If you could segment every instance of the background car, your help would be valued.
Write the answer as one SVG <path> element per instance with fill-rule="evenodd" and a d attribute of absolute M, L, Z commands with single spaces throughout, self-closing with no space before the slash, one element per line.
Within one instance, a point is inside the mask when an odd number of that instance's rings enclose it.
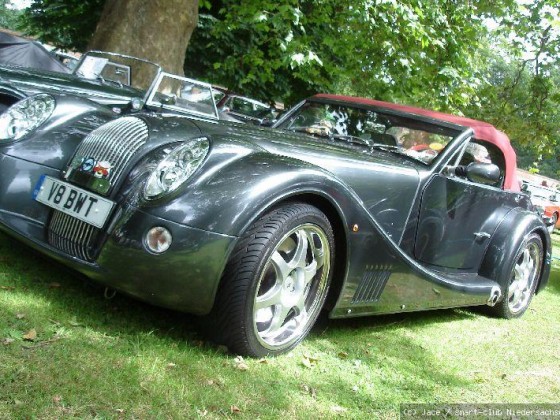
<path fill-rule="evenodd" d="M 549 228 L 549 232 L 552 233 L 556 228 L 560 228 L 560 203 L 558 199 L 558 191 L 539 185 L 523 181 L 522 186 L 522 190 L 530 196 L 531 200 L 541 215 L 547 218 L 547 225 Z"/>
<path fill-rule="evenodd" d="M 268 105 L 266 103 L 247 97 L 229 93 L 226 93 L 220 100 L 217 105 L 219 110 L 227 114 L 240 122 L 250 123 L 259 125 L 266 121 L 271 121 L 276 119 L 280 112 L 281 111 L 274 106 Z"/>
<path fill-rule="evenodd" d="M 54 48 L 49 51 L 52 56 L 53 56 L 69 70 L 72 71 L 77 67 L 80 61 L 80 54 L 72 53 L 67 52 L 59 49 Z"/>
<path fill-rule="evenodd" d="M 64 93 L 84 97 L 119 111 L 130 106 L 132 99 L 144 99 L 151 86 L 162 71 L 160 66 L 149 61 L 126 55 L 99 51 L 90 51 L 82 56 L 72 73 L 68 74 L 52 72 L 13 66 L 0 66 L 0 106 L 5 108 L 19 100 L 37 93 Z M 6 88 L 12 89 L 11 93 L 5 92 Z"/>
<path fill-rule="evenodd" d="M 546 286 L 550 269 L 550 235 L 525 194 L 516 191 L 515 154 L 506 136 L 486 123 L 411 107 L 358 98 L 319 94 L 299 104 L 280 119 L 273 129 L 220 121 L 209 104 L 183 97 L 183 78 L 162 76 L 148 98 L 150 112 L 141 111 L 119 117 L 101 105 L 83 98 L 43 94 L 18 102 L 0 117 L 0 230 L 104 285 L 153 304 L 200 315 L 208 325 L 204 332 L 236 353 L 258 357 L 288 352 L 306 337 L 323 308 L 334 318 L 486 304 L 494 315 L 512 319 L 525 313 L 534 294 Z M 182 114 L 168 111 L 178 108 L 189 110 Z"/>
<path fill-rule="evenodd" d="M 167 94 L 160 92 L 167 101 L 173 100 L 175 106 L 167 106 L 167 111 L 180 113 L 187 112 L 198 102 L 201 107 L 208 106 L 212 108 L 211 114 L 222 120 L 239 121 L 238 119 L 216 109 L 217 98 L 223 97 L 223 92 L 206 83 L 164 72 L 159 65 L 134 57 L 107 52 L 91 51 L 81 57 L 72 74 L 62 75 L 14 67 L 0 67 L 0 113 L 10 105 L 22 99 L 38 93 L 56 93 L 63 92 L 70 95 L 87 98 L 106 107 L 114 113 L 119 114 L 162 106 L 154 95 L 159 89 L 175 89 Z M 202 93 L 189 97 L 189 90 L 194 88 Z"/>

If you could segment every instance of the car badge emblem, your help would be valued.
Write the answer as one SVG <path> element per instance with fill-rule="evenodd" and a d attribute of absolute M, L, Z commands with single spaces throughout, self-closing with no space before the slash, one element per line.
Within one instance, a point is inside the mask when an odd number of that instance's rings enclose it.
<path fill-rule="evenodd" d="M 98 160 L 94 157 L 90 156 L 86 157 L 76 155 L 70 163 L 64 175 L 65 179 L 76 184 L 101 194 L 107 194 L 111 187 L 111 184 L 109 179 L 113 165 L 108 161 L 102 160 Z"/>
<path fill-rule="evenodd" d="M 87 157 L 89 158 L 85 158 L 82 160 L 80 169 L 85 172 L 91 172 L 93 169 L 96 163 L 95 159 L 91 157 Z"/>
<path fill-rule="evenodd" d="M 109 174 L 112 167 L 110 163 L 107 161 L 99 161 L 93 168 L 93 175 L 97 178 L 106 178 Z"/>

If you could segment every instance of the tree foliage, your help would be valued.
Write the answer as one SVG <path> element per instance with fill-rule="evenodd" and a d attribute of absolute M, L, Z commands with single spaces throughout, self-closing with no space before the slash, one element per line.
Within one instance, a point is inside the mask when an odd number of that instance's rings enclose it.
<path fill-rule="evenodd" d="M 105 0 L 34 0 L 24 12 L 19 24 L 18 28 L 27 34 L 35 36 L 43 42 L 51 44 L 65 50 L 84 51 L 95 31 Z"/>
<path fill-rule="evenodd" d="M 502 11 L 514 6 L 507 0 L 494 2 L 491 7 L 488 2 L 443 0 L 286 0 L 280 3 L 273 0 L 256 0 L 249 2 L 223 0 L 207 2 L 208 12 L 201 17 L 199 27 L 189 47 L 185 70 L 198 77 L 206 77 L 210 74 L 225 84 L 257 96 L 292 99 L 317 91 L 334 91 L 391 100 L 401 100 L 455 111 L 466 104 L 474 93 L 477 83 L 477 50 L 487 31 L 483 18 L 498 10 Z"/>
<path fill-rule="evenodd" d="M 13 30 L 17 29 L 17 24 L 22 12 L 14 8 L 11 0 L 0 0 L 0 28 L 4 28 L 6 29 Z"/>
<path fill-rule="evenodd" d="M 526 169 L 532 169 L 553 177 L 560 177 L 560 134 L 558 130 L 560 122 L 560 22 L 559 11 L 560 2 L 556 0 L 536 0 L 517 4 L 508 15 L 499 20 L 499 24 L 491 39 L 491 44 L 485 50 L 488 65 L 486 69 L 487 79 L 480 94 L 481 102 L 467 110 L 470 114 L 490 121 L 506 132 L 517 146 L 521 154 L 520 165 Z"/>
<path fill-rule="evenodd" d="M 244 0 L 199 0 L 199 23 L 188 47 L 184 69 L 188 75 L 223 85 L 258 99 L 279 100 L 291 103 L 315 92 L 329 92 L 358 95 L 430 107 L 489 120 L 509 135 L 522 151 L 531 151 L 523 161 L 545 170 L 558 154 L 560 139 L 558 133 L 560 90 L 559 62 L 560 52 L 559 20 L 560 0 L 468 0 Z M 23 21 L 27 32 L 63 48 L 84 50 L 93 34 L 105 0 L 34 0 Z M 160 49 L 167 53 L 172 42 L 161 39 Z M 160 35 L 159 30 L 151 29 L 154 38 Z M 137 40 L 130 38 L 130 43 L 142 44 Z"/>

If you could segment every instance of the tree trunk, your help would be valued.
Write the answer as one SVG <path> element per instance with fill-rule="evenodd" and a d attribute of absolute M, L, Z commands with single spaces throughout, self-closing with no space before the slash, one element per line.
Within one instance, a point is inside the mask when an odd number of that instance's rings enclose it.
<path fill-rule="evenodd" d="M 164 70 L 174 74 L 183 75 L 183 67 L 187 46 L 198 19 L 198 0 L 107 0 L 95 32 L 87 49 L 116 52 L 142 58 L 160 64 Z"/>

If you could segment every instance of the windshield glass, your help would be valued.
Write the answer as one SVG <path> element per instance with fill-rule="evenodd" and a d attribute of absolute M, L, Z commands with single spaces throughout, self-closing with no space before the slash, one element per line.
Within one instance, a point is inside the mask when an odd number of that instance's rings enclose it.
<path fill-rule="evenodd" d="M 365 144 L 369 146 L 379 145 L 391 148 L 427 164 L 431 163 L 450 141 L 460 133 L 456 130 L 406 117 L 382 113 L 374 110 L 355 107 L 345 104 L 337 104 L 308 101 L 277 124 L 275 128 L 285 129 L 333 139 Z"/>
<path fill-rule="evenodd" d="M 99 80 L 120 86 L 129 86 L 145 92 L 149 89 L 161 70 L 160 66 L 145 60 L 123 55 L 105 52 L 90 51 L 83 56 L 74 71 L 74 74 L 80 77 L 92 80 Z"/>
<path fill-rule="evenodd" d="M 214 97 L 214 93 L 210 84 L 166 73 L 161 73 L 157 81 L 150 92 L 147 101 L 147 105 L 179 112 L 197 115 L 207 118 L 218 119 L 218 115 Z"/>

